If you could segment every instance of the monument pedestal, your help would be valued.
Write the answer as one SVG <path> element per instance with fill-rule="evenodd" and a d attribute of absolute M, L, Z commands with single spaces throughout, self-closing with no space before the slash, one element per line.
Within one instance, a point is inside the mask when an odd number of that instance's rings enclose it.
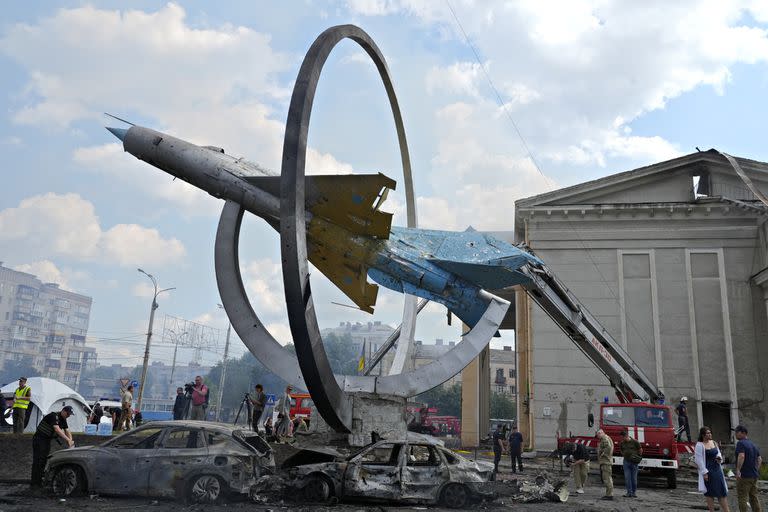
<path fill-rule="evenodd" d="M 371 441 L 371 432 L 377 432 L 380 436 L 405 437 L 407 431 L 406 410 L 407 398 L 373 393 L 356 392 L 350 394 L 352 405 L 352 432 L 345 434 L 339 434 L 334 432 L 313 407 L 310 419 L 310 432 L 316 434 L 324 434 L 329 436 L 329 441 L 341 441 L 345 439 L 349 446 L 358 447 L 368 445 Z"/>

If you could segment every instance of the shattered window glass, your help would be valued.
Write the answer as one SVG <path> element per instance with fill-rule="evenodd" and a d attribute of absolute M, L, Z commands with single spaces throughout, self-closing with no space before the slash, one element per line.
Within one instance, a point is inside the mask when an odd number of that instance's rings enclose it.
<path fill-rule="evenodd" d="M 373 448 L 361 456 L 361 460 L 362 464 L 391 465 L 397 465 L 397 456 L 401 445 L 388 444 L 384 444 Z"/>
<path fill-rule="evenodd" d="M 441 452 L 445 458 L 447 463 L 450 465 L 455 465 L 459 463 L 459 459 L 456 455 L 449 451 L 445 450 L 441 450 Z"/>
<path fill-rule="evenodd" d="M 204 447 L 200 434 L 200 431 L 196 430 L 182 429 L 184 430 L 174 430 L 167 435 L 163 442 L 163 448 L 180 449 L 191 449 Z"/>
<path fill-rule="evenodd" d="M 427 466 L 438 465 L 437 458 L 433 448 L 425 445 L 410 445 L 408 448 L 408 460 L 407 465 L 412 466 Z"/>
<path fill-rule="evenodd" d="M 132 432 L 127 435 L 116 438 L 110 446 L 114 448 L 127 449 L 151 449 L 157 447 L 157 441 L 162 431 L 160 428 L 148 428 Z"/>

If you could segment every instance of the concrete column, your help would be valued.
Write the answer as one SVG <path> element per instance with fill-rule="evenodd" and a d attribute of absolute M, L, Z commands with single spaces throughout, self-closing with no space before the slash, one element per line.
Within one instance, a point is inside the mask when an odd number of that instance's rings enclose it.
<path fill-rule="evenodd" d="M 517 362 L 517 402 L 518 428 L 523 437 L 526 451 L 535 450 L 534 410 L 533 405 L 533 364 L 532 357 L 533 349 L 531 335 L 531 302 L 527 294 L 519 289 L 516 293 L 516 315 L 515 346 Z"/>
<path fill-rule="evenodd" d="M 482 439 L 486 437 L 490 418 L 490 348 L 487 346 L 462 372 L 461 437 L 462 446 L 466 448 L 477 447 Z"/>

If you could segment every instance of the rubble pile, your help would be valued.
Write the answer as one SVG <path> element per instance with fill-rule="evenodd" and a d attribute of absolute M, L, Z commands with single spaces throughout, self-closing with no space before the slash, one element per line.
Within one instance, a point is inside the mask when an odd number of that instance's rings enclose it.
<path fill-rule="evenodd" d="M 533 503 L 552 502 L 563 503 L 567 501 L 569 497 L 569 492 L 566 480 L 553 480 L 549 474 L 542 472 L 532 480 L 516 479 L 492 482 L 497 497 L 520 503 Z"/>

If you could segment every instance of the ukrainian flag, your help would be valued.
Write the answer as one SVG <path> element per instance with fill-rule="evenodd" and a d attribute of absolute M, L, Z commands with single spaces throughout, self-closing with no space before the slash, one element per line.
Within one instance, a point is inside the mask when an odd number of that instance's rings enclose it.
<path fill-rule="evenodd" d="M 362 373 L 363 369 L 365 368 L 366 346 L 366 340 L 364 339 L 361 350 L 358 363 L 358 373 Z"/>

